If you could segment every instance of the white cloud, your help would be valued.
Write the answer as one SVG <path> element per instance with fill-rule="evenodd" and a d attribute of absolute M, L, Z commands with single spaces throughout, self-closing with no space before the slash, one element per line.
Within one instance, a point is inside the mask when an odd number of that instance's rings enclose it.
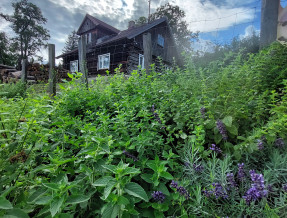
<path fill-rule="evenodd" d="M 245 33 L 240 35 L 239 37 L 240 39 L 241 40 L 245 38 L 249 38 L 250 37 L 255 33 L 257 35 L 258 35 L 260 31 L 259 30 L 255 30 L 257 29 L 252 25 L 250 25 L 245 28 Z"/>
<path fill-rule="evenodd" d="M 194 41 L 192 44 L 192 48 L 193 48 L 195 52 L 198 52 L 203 54 L 207 52 L 211 53 L 215 51 L 214 50 L 216 46 L 216 44 L 209 40 L 199 39 L 198 41 Z"/>

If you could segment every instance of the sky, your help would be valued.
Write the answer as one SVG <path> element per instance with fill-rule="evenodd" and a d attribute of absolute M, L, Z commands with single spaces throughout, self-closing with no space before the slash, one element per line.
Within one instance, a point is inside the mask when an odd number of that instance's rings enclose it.
<path fill-rule="evenodd" d="M 186 14 L 186 20 L 191 31 L 195 32 L 199 31 L 199 41 L 194 44 L 195 49 L 208 50 L 215 44 L 224 44 L 229 42 L 235 37 L 241 38 L 250 36 L 253 30 L 259 34 L 260 28 L 261 4 L 261 0 L 163 0 L 151 0 L 151 13 L 155 12 L 156 8 L 169 2 L 174 5 L 178 5 Z M 61 54 L 67 38 L 72 31 L 78 29 L 86 13 L 91 15 L 121 30 L 127 29 L 128 21 L 137 19 L 142 16 L 148 16 L 148 0 L 28 0 L 40 8 L 44 17 L 48 20 L 46 27 L 50 32 L 51 38 L 48 42 L 56 45 L 56 56 Z M 7 14 L 12 14 L 13 10 L 11 3 L 17 0 L 0 0 L 0 12 Z M 0 31 L 5 31 L 9 36 L 13 36 L 13 32 L 6 21 L 0 18 Z M 47 59 L 47 51 L 41 51 L 42 55 Z M 281 3 L 285 8 L 287 0 L 282 0 Z"/>

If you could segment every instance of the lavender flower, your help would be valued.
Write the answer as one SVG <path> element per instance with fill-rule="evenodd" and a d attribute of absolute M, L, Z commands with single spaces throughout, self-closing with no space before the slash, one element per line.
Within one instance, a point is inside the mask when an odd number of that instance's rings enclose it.
<path fill-rule="evenodd" d="M 232 173 L 227 173 L 227 180 L 228 186 L 232 188 L 236 188 L 237 186 L 237 185 L 234 179 L 234 174 Z"/>
<path fill-rule="evenodd" d="M 263 141 L 259 139 L 258 138 L 257 143 L 258 150 L 263 150 L 264 148 Z"/>
<path fill-rule="evenodd" d="M 268 184 L 267 187 L 267 191 L 269 192 L 273 192 L 274 190 L 273 191 L 273 186 L 270 184 Z"/>
<path fill-rule="evenodd" d="M 213 193 L 213 191 L 204 190 L 202 191 L 203 195 L 204 195 L 209 198 Z"/>
<path fill-rule="evenodd" d="M 219 119 L 216 123 L 216 125 L 218 129 L 224 140 L 227 140 L 228 138 L 226 129 L 224 123 L 220 120 Z"/>
<path fill-rule="evenodd" d="M 242 198 L 245 199 L 246 203 L 249 205 L 251 201 L 254 201 L 262 199 L 263 197 L 267 197 L 268 192 L 265 188 L 263 175 L 255 173 L 255 170 L 250 170 L 250 174 L 252 182 L 251 187 L 245 194 Z"/>
<path fill-rule="evenodd" d="M 162 124 L 162 122 L 159 116 L 155 111 L 155 107 L 156 106 L 152 105 L 152 109 L 151 110 L 156 120 L 159 124 Z M 163 127 L 162 125 L 161 129 L 165 129 L 164 125 Z"/>
<path fill-rule="evenodd" d="M 178 183 L 173 180 L 172 181 L 170 185 L 172 188 L 177 188 L 178 187 Z"/>
<path fill-rule="evenodd" d="M 205 107 L 201 107 L 200 112 L 202 116 L 202 118 L 205 118 L 206 108 Z"/>
<path fill-rule="evenodd" d="M 283 148 L 285 144 L 283 139 L 281 138 L 277 138 L 275 141 L 275 146 L 279 148 Z"/>
<path fill-rule="evenodd" d="M 154 191 L 152 194 L 153 199 L 157 202 L 162 203 L 163 203 L 165 199 L 165 195 L 160 191 Z"/>
<path fill-rule="evenodd" d="M 123 153 L 125 156 L 130 158 L 133 159 L 134 162 L 138 161 L 138 158 L 135 156 L 129 153 L 128 151 L 124 150 Z"/>
<path fill-rule="evenodd" d="M 287 183 L 285 184 L 283 184 L 282 187 L 283 191 L 286 192 L 287 192 Z"/>
<path fill-rule="evenodd" d="M 214 144 L 213 143 L 209 149 L 213 151 L 214 151 L 219 154 L 220 152 L 221 154 L 222 150 Z"/>
<path fill-rule="evenodd" d="M 193 169 L 197 172 L 201 172 L 205 169 L 204 168 L 201 164 L 198 164 L 198 165 L 194 163 L 193 165 Z"/>
<path fill-rule="evenodd" d="M 240 181 L 243 181 L 245 177 L 244 167 L 244 163 L 240 163 L 242 164 L 238 164 L 238 175 L 237 176 Z"/>
<path fill-rule="evenodd" d="M 221 197 L 225 199 L 229 197 L 228 196 L 226 192 L 223 188 L 221 184 L 217 183 L 214 183 L 212 184 L 214 188 L 213 193 L 213 194 L 217 199 Z"/>
<path fill-rule="evenodd" d="M 176 188 L 177 192 L 179 192 L 179 194 L 183 196 L 187 199 L 191 197 L 190 196 L 187 190 L 182 186 L 178 186 L 178 183 L 173 180 L 172 181 L 170 185 L 172 188 Z"/>

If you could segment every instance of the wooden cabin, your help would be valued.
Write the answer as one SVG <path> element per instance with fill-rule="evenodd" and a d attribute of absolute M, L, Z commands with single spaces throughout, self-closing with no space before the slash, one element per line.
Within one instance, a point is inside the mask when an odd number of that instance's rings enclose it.
<path fill-rule="evenodd" d="M 87 14 L 83 20 L 77 32 L 79 36 L 85 36 L 87 47 L 87 54 L 86 54 L 88 73 L 90 75 L 105 74 L 108 69 L 111 72 L 121 64 L 122 66 L 121 71 L 127 73 L 144 66 L 143 34 L 148 32 L 151 33 L 152 43 L 152 57 L 154 62 L 158 64 L 158 56 L 161 59 L 163 64 L 169 66 L 176 60 L 178 60 L 178 55 L 174 39 L 172 34 L 166 17 L 161 18 L 144 25 L 136 26 L 134 21 L 129 21 L 128 29 L 121 31 L 102 21 L 88 14 Z M 63 58 L 63 64 L 64 68 L 73 72 L 78 70 L 78 50 L 76 49 L 72 51 L 61 55 L 56 58 Z"/>

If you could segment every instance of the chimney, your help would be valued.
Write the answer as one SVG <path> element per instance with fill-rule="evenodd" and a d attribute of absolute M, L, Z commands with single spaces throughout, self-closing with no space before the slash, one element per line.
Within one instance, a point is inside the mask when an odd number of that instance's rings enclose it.
<path fill-rule="evenodd" d="M 129 21 L 128 28 L 129 29 L 131 29 L 135 27 L 135 21 L 131 20 L 133 21 Z"/>

